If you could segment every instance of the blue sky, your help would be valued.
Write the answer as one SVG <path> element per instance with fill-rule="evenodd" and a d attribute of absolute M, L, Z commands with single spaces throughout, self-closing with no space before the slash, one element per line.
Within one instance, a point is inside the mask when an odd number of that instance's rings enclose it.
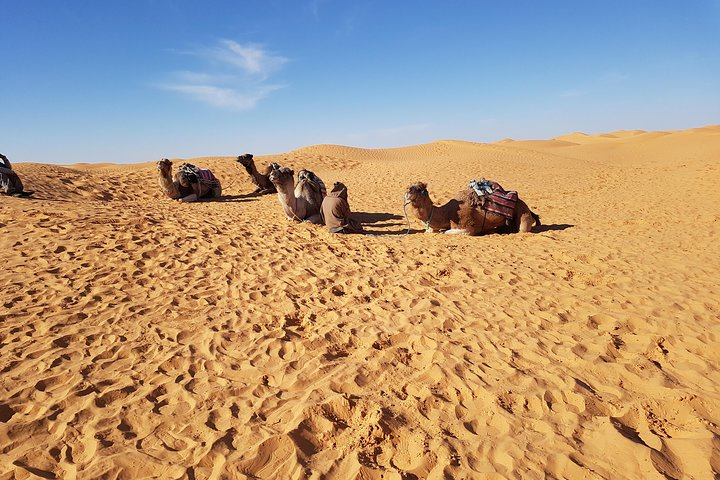
<path fill-rule="evenodd" d="M 227 1 L 149 0 L 104 1 L 0 0 L 0 64 L 0 151 L 16 162 L 70 163 L 83 162 L 143 162 L 165 157 L 280 153 L 308 145 L 330 143 L 372 148 L 403 146 L 445 139 L 491 142 L 508 137 L 519 139 L 547 138 L 577 131 L 596 133 L 624 129 L 660 130 L 689 128 L 720 123 L 720 0 L 528 1 L 440 0 L 241 0 Z"/>

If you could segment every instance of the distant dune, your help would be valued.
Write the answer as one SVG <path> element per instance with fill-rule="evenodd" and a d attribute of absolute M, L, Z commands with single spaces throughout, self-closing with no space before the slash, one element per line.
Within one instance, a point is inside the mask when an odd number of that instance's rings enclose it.
<path fill-rule="evenodd" d="M 233 157 L 182 159 L 213 170 L 224 184 L 224 201 L 182 204 L 161 196 L 154 162 L 132 165 L 90 164 L 68 166 L 16 163 L 26 188 L 37 191 L 32 199 L 4 197 L 0 206 L 0 292 L 0 478 L 97 478 L 452 479 L 553 478 L 709 479 L 720 476 L 720 125 L 681 131 L 618 131 L 601 134 L 572 133 L 547 140 L 505 140 L 490 144 L 445 140 L 390 150 L 318 145 L 254 159 L 259 167 L 274 162 L 315 171 L 328 186 L 339 180 L 348 186 L 350 206 L 372 236 L 332 236 L 324 227 L 287 221 L 275 195 L 249 197 L 255 187 Z M 422 222 L 410 217 L 410 235 L 403 210 L 404 191 L 411 182 L 424 181 L 435 204 L 442 204 L 473 180 L 484 176 L 518 192 L 543 221 L 533 234 L 471 237 L 424 233 Z"/>

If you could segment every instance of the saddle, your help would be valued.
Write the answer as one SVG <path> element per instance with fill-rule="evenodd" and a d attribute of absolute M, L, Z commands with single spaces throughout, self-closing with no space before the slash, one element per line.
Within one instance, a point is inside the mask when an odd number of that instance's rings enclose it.
<path fill-rule="evenodd" d="M 192 183 L 204 183 L 210 185 L 217 183 L 217 179 L 211 171 L 206 169 L 201 169 L 193 164 L 183 163 L 179 168 L 180 174 L 188 181 Z"/>
<path fill-rule="evenodd" d="M 306 180 L 312 182 L 317 188 L 320 192 L 323 199 L 326 195 L 326 188 L 324 182 L 313 172 L 305 169 L 298 171 L 298 176 L 297 183 L 300 183 L 301 180 Z"/>
<path fill-rule="evenodd" d="M 505 217 L 507 222 L 512 221 L 518 199 L 518 195 L 516 191 L 505 191 L 498 183 L 482 178 L 479 180 L 472 180 L 469 184 L 468 189 L 476 194 L 478 201 L 478 206 L 486 211 Z"/>

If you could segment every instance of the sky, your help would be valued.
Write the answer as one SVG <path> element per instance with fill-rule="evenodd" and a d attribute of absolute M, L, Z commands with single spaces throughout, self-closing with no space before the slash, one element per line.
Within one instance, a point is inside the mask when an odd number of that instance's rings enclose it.
<path fill-rule="evenodd" d="M 608 0 L 604 1 L 508 0 L 163 0 L 0 0 L 0 151 L 13 161 L 67 164 L 82 162 L 136 163 L 168 158 L 282 153 L 313 144 L 336 144 L 367 148 L 401 147 L 446 139 L 492 142 L 504 139 L 545 139 L 574 132 L 601 133 L 624 129 L 675 130 L 720 124 L 720 0 Z"/>

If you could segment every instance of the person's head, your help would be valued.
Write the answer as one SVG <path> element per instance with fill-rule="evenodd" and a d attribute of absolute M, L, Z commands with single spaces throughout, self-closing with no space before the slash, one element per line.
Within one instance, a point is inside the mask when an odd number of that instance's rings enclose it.
<path fill-rule="evenodd" d="M 335 182 L 331 190 L 331 193 L 333 193 L 338 197 L 347 200 L 347 188 L 343 183 L 339 182 Z"/>

